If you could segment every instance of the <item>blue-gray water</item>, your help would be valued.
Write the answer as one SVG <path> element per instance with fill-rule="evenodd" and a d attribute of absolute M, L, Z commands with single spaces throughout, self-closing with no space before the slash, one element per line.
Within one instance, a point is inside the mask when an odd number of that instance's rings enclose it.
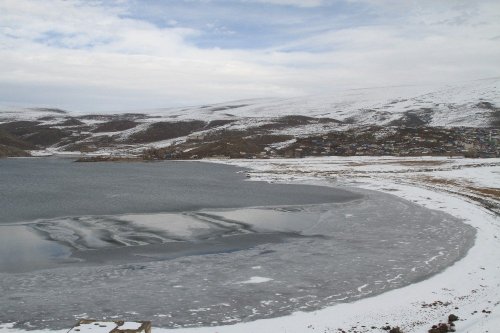
<path fill-rule="evenodd" d="M 238 168 L 223 165 L 195 162 L 119 163 L 76 163 L 69 159 L 46 158 L 42 159 L 0 159 L 0 223 L 7 223 L 37 219 L 74 215 L 94 215 L 151 212 L 185 211 L 203 208 L 230 208 L 267 205 L 305 204 L 347 201 L 361 197 L 357 194 L 342 190 L 315 186 L 277 185 L 243 181 L 246 175 L 237 172 Z"/>
<path fill-rule="evenodd" d="M 216 164 L 181 162 L 147 163 L 77 163 L 60 159 L 0 159 L 0 323 L 15 322 L 19 328 L 69 328 L 78 318 L 152 320 L 155 327 L 218 325 L 285 315 L 298 310 L 308 311 L 377 294 L 424 279 L 440 271 L 464 255 L 474 241 L 474 229 L 449 215 L 426 209 L 391 195 L 353 188 L 345 189 L 296 185 L 280 185 L 246 181 L 241 169 Z"/>

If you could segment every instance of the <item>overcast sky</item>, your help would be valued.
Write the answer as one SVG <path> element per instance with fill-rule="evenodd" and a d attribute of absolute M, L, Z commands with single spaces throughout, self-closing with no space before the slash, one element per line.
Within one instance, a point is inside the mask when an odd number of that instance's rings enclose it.
<path fill-rule="evenodd" d="M 257 97 L 286 97 L 333 92 L 339 89 L 408 84 L 449 83 L 472 79 L 500 76 L 500 0 L 455 1 L 437 0 L 165 0 L 0 0 L 0 105 L 59 107 L 76 111 L 100 112 L 199 104 Z"/>

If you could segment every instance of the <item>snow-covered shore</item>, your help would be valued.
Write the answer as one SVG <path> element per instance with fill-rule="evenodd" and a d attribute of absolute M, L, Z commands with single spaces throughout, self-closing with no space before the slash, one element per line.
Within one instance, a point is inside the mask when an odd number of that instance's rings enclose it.
<path fill-rule="evenodd" d="M 500 325 L 500 229 L 500 218 L 495 212 L 498 202 L 495 192 L 500 186 L 500 159 L 474 160 L 469 159 L 356 157 L 348 158 L 331 157 L 290 160 L 227 160 L 218 162 L 247 167 L 252 180 L 331 185 L 347 185 L 376 190 L 392 194 L 432 209 L 440 210 L 460 218 L 477 229 L 476 242 L 465 257 L 444 271 L 424 281 L 370 298 L 363 299 L 352 303 L 340 304 L 317 311 L 307 313 L 299 312 L 289 316 L 225 326 L 168 330 L 154 327 L 154 318 L 145 318 L 153 321 L 154 332 L 204 333 L 245 332 L 337 332 L 341 329 L 347 332 L 383 332 L 382 326 L 398 326 L 406 333 L 426 332 L 434 324 L 446 321 L 449 314 L 454 313 L 461 318 L 456 324 L 457 332 L 497 332 Z M 8 325 L 0 326 L 0 333 L 21 332 Z"/>
<path fill-rule="evenodd" d="M 456 324 L 457 332 L 497 332 L 500 327 L 500 224 L 499 216 L 473 199 L 477 194 L 470 188 L 498 188 L 500 177 L 500 159 L 479 160 L 435 158 L 382 158 L 362 157 L 344 158 L 332 157 L 291 160 L 253 161 L 223 161 L 228 163 L 250 168 L 250 173 L 256 180 L 309 183 L 329 185 L 342 183 L 390 193 L 432 209 L 440 210 L 460 218 L 477 229 L 476 243 L 469 251 L 467 256 L 444 271 L 427 280 L 373 297 L 308 313 L 298 312 L 289 316 L 227 326 L 175 330 L 180 333 L 237 332 L 241 333 L 252 332 L 334 332 L 340 329 L 350 332 L 383 332 L 382 326 L 398 326 L 406 333 L 426 332 L 434 324 L 446 321 L 449 314 L 457 314 L 460 319 Z M 448 188 L 441 182 L 427 182 L 429 176 L 448 181 Z M 450 193 L 450 186 L 467 197 Z"/>

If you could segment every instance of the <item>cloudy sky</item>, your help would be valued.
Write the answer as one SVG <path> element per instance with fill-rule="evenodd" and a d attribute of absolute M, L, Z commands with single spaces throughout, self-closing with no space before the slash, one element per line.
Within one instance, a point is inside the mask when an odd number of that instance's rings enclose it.
<path fill-rule="evenodd" d="M 101 0 L 0 0 L 0 105 L 9 105 L 58 107 L 78 111 L 112 111 L 199 104 L 257 97 L 283 97 L 329 93 L 341 89 L 396 85 L 444 83 L 500 76 L 500 0 L 413 0 Z"/>

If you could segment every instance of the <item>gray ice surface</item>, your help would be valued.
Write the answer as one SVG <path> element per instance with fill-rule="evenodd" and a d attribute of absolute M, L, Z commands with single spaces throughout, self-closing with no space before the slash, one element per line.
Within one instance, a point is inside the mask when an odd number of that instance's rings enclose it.
<path fill-rule="evenodd" d="M 299 310 L 308 311 L 373 295 L 421 280 L 441 270 L 464 255 L 473 242 L 474 230 L 449 216 L 422 208 L 391 196 L 365 192 L 366 198 L 355 202 L 294 207 L 304 219 L 290 230 L 284 222 L 282 232 L 274 222 L 268 232 L 259 219 L 257 228 L 252 222 L 252 209 L 229 211 L 205 211 L 197 213 L 219 222 L 227 228 L 213 228 L 211 233 L 194 233 L 192 237 L 174 241 L 168 238 L 168 232 L 158 234 L 158 239 L 149 238 L 147 229 L 140 241 L 149 245 L 134 245 L 128 238 L 130 224 L 117 234 L 129 247 L 110 243 L 106 246 L 77 237 L 71 240 L 63 240 L 61 231 L 48 228 L 44 231 L 48 238 L 59 239 L 59 243 L 73 250 L 73 257 L 84 261 L 60 263 L 58 268 L 12 274 L 0 272 L 0 322 L 17 322 L 20 327 L 61 329 L 70 326 L 77 318 L 84 317 L 103 319 L 126 318 L 131 320 L 150 319 L 159 327 L 218 325 L 284 315 Z M 258 208 L 256 215 L 272 221 L 289 212 L 290 207 L 270 209 Z M 41 229 L 45 222 L 39 222 L 34 226 Z M 227 217 L 241 217 L 237 222 Z M 100 234 L 90 227 L 89 233 Z"/>
<path fill-rule="evenodd" d="M 0 226 L 0 241 L 10 238 L 10 244 L 25 257 L 29 250 L 14 241 L 18 239 L 31 244 L 41 258 L 33 268 L 29 262 L 16 271 L 5 266 L 0 276 L 0 323 L 13 322 L 25 329 L 41 328 L 58 329 L 68 328 L 79 318 L 143 320 L 152 320 L 155 327 L 201 326 L 226 324 L 285 315 L 299 310 L 308 311 L 377 294 L 422 280 L 440 271 L 463 256 L 473 243 L 475 233 L 473 228 L 446 214 L 430 210 L 388 194 L 358 189 L 343 189 L 341 193 L 352 199 L 341 202 L 280 204 L 269 201 L 260 207 L 209 207 L 180 211 L 175 210 L 151 214 L 86 215 L 44 218 L 24 223 Z M 293 192 L 313 188 L 289 185 L 285 190 L 293 197 Z M 228 179 L 238 169 L 226 169 Z M 337 189 L 314 188 L 327 193 Z M 2 246 L 2 257 L 10 247 Z M 264 191 L 267 185 L 254 183 Z M 199 201 L 196 205 L 203 207 L 205 202 Z M 203 177 L 210 177 L 210 168 Z"/>

